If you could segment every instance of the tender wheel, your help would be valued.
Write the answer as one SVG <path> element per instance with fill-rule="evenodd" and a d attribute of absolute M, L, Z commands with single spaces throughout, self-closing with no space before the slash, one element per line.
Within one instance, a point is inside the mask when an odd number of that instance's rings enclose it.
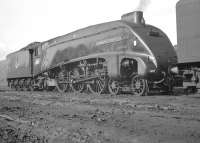
<path fill-rule="evenodd" d="M 28 81 L 24 80 L 23 85 L 23 91 L 28 91 L 27 82 Z"/>
<path fill-rule="evenodd" d="M 114 95 L 115 95 L 119 94 L 120 88 L 119 82 L 110 78 L 108 82 L 108 88 L 110 93 Z"/>
<path fill-rule="evenodd" d="M 30 91 L 34 91 L 35 90 L 34 87 L 34 80 L 32 79 L 30 79 L 29 88 Z"/>
<path fill-rule="evenodd" d="M 146 80 L 139 76 L 136 76 L 132 78 L 132 82 L 131 87 L 132 85 L 132 91 L 134 95 L 139 96 L 144 96 L 146 94 L 147 90 L 147 84 Z"/>
<path fill-rule="evenodd" d="M 19 85 L 16 85 L 15 88 L 16 91 L 21 91 L 21 89 Z"/>
<path fill-rule="evenodd" d="M 18 91 L 23 91 L 23 79 L 21 79 L 20 81 L 19 79 L 18 86 Z"/>
<path fill-rule="evenodd" d="M 28 89 L 26 85 L 23 85 L 23 89 L 21 90 L 25 91 L 28 91 Z"/>
<path fill-rule="evenodd" d="M 14 89 L 15 85 L 14 87 L 14 81 L 11 81 L 11 89 Z"/>
<path fill-rule="evenodd" d="M 103 78 L 97 78 L 93 80 L 92 83 L 88 84 L 89 91 L 95 94 L 100 94 L 104 91 L 106 84 L 105 83 L 105 79 Z"/>
<path fill-rule="evenodd" d="M 15 89 L 16 91 L 20 91 L 21 89 L 19 83 L 19 81 L 17 80 L 15 80 Z"/>

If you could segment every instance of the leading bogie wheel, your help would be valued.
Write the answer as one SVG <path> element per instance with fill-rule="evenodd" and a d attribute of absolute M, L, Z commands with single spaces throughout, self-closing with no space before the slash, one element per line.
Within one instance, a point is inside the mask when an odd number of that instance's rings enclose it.
<path fill-rule="evenodd" d="M 131 88 L 134 95 L 139 96 L 145 96 L 147 94 L 147 90 L 148 86 L 147 88 L 147 83 L 146 79 L 142 78 L 141 76 L 137 75 L 136 77 L 135 75 L 132 79 L 131 84 Z"/>

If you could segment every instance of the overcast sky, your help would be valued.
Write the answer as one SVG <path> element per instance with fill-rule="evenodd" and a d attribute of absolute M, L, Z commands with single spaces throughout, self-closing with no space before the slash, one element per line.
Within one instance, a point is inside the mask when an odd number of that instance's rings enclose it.
<path fill-rule="evenodd" d="M 173 44 L 176 44 L 176 26 L 175 5 L 178 0 L 143 0 L 143 4 L 144 5 L 140 6 L 140 0 L 0 0 L 0 60 L 4 59 L 7 54 L 14 51 L 18 50 L 23 47 L 34 41 L 44 41 L 73 31 L 91 25 L 120 19 L 122 14 L 126 13 L 131 12 L 137 9 L 141 9 L 144 10 L 144 16 L 146 23 L 157 26 L 166 32 Z"/>

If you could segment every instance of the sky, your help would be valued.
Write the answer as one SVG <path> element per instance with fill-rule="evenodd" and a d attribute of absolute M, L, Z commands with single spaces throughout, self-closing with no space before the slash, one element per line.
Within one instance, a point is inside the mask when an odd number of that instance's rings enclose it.
<path fill-rule="evenodd" d="M 175 7 L 177 0 L 0 0 L 0 60 L 5 59 L 6 55 L 10 53 L 20 49 L 32 42 L 39 41 L 44 41 L 88 26 L 111 21 L 118 20 L 121 18 L 121 15 L 137 10 L 143 10 L 146 23 L 153 25 L 163 30 L 167 34 L 171 41 L 174 46 L 177 42 L 176 41 L 176 20 Z"/>

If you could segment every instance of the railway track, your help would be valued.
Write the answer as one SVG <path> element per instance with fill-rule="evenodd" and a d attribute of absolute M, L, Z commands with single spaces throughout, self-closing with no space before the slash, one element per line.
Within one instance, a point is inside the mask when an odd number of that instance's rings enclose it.
<path fill-rule="evenodd" d="M 31 94 L 29 93 L 48 94 L 63 95 L 67 95 L 69 94 L 74 95 L 72 94 L 77 95 L 77 94 L 84 95 L 90 95 L 103 96 L 101 97 L 106 96 L 113 96 L 113 94 L 107 94 L 109 93 L 98 95 L 100 94 L 92 93 L 88 90 L 87 91 L 82 93 L 74 92 L 60 92 L 56 89 L 52 91 L 39 91 L 41 90 L 33 91 L 18 91 L 7 89 L 2 89 L 1 88 L 0 93 L 2 92 L 11 93 L 20 93 L 27 94 L 25 93 Z M 192 95 L 199 92 L 198 91 L 198 90 L 194 92 L 195 91 L 189 90 L 184 89 L 186 88 L 177 88 L 173 90 L 173 93 L 168 93 L 157 90 L 156 90 L 149 92 L 148 96 L 152 96 L 156 95 L 155 96 L 159 95 L 164 96 L 162 95 L 167 96 L 176 96 L 181 95 L 179 96 L 184 95 Z M 114 96 L 127 96 L 134 97 L 135 95 L 131 94 L 133 93 L 127 92 L 122 92 L 119 94 Z"/>

